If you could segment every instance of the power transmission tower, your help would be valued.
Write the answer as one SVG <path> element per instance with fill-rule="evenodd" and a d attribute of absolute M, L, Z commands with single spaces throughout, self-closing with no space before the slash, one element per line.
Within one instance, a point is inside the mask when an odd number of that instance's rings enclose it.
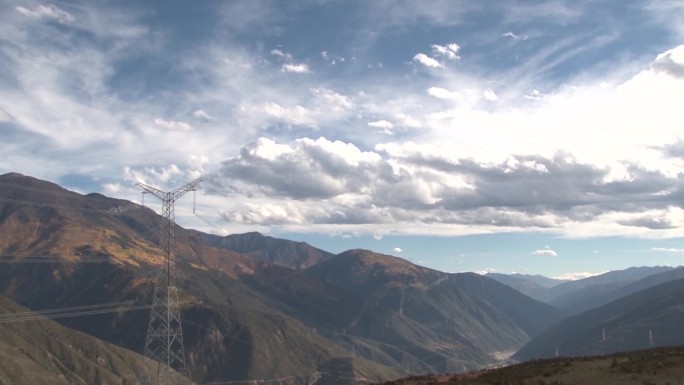
<path fill-rule="evenodd" d="M 172 368 L 187 377 L 187 372 L 184 351 L 178 295 L 178 291 L 173 282 L 175 265 L 174 257 L 175 239 L 174 202 L 189 191 L 196 191 L 196 186 L 203 180 L 200 178 L 169 192 L 165 192 L 143 183 L 135 183 L 143 190 L 143 194 L 151 194 L 162 201 L 162 216 L 165 218 L 161 227 L 159 242 L 164 254 L 164 263 L 162 271 L 155 286 L 152 306 L 145 344 L 144 355 L 149 358 L 157 361 L 156 374 L 146 367 L 145 372 L 140 378 L 142 384 L 151 384 L 151 380 L 156 378 L 156 385 L 167 385 L 176 384 L 180 379 L 172 375 Z"/>

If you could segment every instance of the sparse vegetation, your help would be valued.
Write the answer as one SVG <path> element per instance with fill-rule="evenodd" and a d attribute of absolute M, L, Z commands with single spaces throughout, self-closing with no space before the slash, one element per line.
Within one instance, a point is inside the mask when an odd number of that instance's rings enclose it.
<path fill-rule="evenodd" d="M 386 383 L 386 385 L 425 385 L 433 383 L 445 385 L 610 385 L 651 385 L 684 384 L 684 347 L 670 347 L 643 351 L 621 353 L 608 356 L 549 359 L 523 363 L 502 368 L 449 376 L 412 377 Z"/>

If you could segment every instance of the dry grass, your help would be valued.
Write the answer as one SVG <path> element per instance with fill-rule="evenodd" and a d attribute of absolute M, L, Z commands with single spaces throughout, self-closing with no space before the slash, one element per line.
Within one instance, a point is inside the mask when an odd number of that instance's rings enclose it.
<path fill-rule="evenodd" d="M 516 385 L 665 385 L 684 384 L 684 347 L 671 347 L 650 350 L 615 354 L 610 356 L 554 359 L 529 362 L 502 368 L 457 375 L 449 375 L 413 377 L 390 382 L 386 385 Z"/>

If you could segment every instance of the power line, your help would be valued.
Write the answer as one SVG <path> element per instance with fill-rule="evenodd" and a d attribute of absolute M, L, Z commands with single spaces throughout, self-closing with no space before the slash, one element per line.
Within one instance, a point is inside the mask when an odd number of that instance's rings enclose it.
<path fill-rule="evenodd" d="M 58 195 L 71 198 L 81 198 L 85 199 L 89 201 L 100 201 L 104 203 L 110 203 L 114 200 L 120 200 L 122 199 L 108 197 L 104 196 L 101 197 L 96 195 L 87 195 L 81 194 L 77 192 L 66 190 L 46 189 L 30 186 L 21 185 L 4 182 L 0 182 L 0 186 L 9 188 L 18 189 L 34 192 L 42 193 L 50 195 Z"/>
<path fill-rule="evenodd" d="M 33 311 L 0 315 L 0 323 L 7 323 L 46 319 L 52 319 L 102 314 L 123 312 L 147 309 L 151 308 L 151 305 L 136 305 L 136 301 L 126 301 L 124 302 L 89 305 Z"/>
<path fill-rule="evenodd" d="M 24 204 L 36 206 L 41 207 L 48 207 L 79 211 L 90 212 L 104 213 L 108 213 L 108 210 L 94 209 L 82 207 L 78 207 L 71 205 L 58 204 L 39 202 L 13 199 L 0 197 L 0 201 L 17 204 Z"/>
<path fill-rule="evenodd" d="M 94 257 L 80 257 L 70 258 L 59 256 L 27 256 L 14 254 L 4 254 L 0 256 L 0 263 L 10 263 L 12 264 L 25 263 L 99 263 L 116 262 L 116 260 L 108 256 Z"/>

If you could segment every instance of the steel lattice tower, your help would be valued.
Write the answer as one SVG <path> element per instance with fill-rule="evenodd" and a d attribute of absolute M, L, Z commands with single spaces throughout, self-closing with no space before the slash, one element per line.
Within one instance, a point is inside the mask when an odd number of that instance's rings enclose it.
<path fill-rule="evenodd" d="M 135 183 L 143 190 L 143 194 L 149 194 L 153 195 L 162 201 L 162 214 L 164 221 L 161 227 L 159 242 L 164 254 L 164 266 L 155 286 L 152 306 L 145 344 L 144 356 L 157 361 L 156 374 L 146 367 L 145 373 L 141 376 L 140 383 L 145 384 L 151 384 L 154 378 L 157 385 L 167 385 L 179 383 L 180 379 L 172 375 L 172 368 L 187 377 L 187 372 L 185 358 L 181 325 L 180 310 L 178 299 L 178 291 L 174 284 L 174 275 L 175 263 L 174 259 L 175 239 L 174 202 L 189 191 L 194 191 L 202 179 L 198 179 L 169 192 L 165 192 L 142 183 Z"/>

